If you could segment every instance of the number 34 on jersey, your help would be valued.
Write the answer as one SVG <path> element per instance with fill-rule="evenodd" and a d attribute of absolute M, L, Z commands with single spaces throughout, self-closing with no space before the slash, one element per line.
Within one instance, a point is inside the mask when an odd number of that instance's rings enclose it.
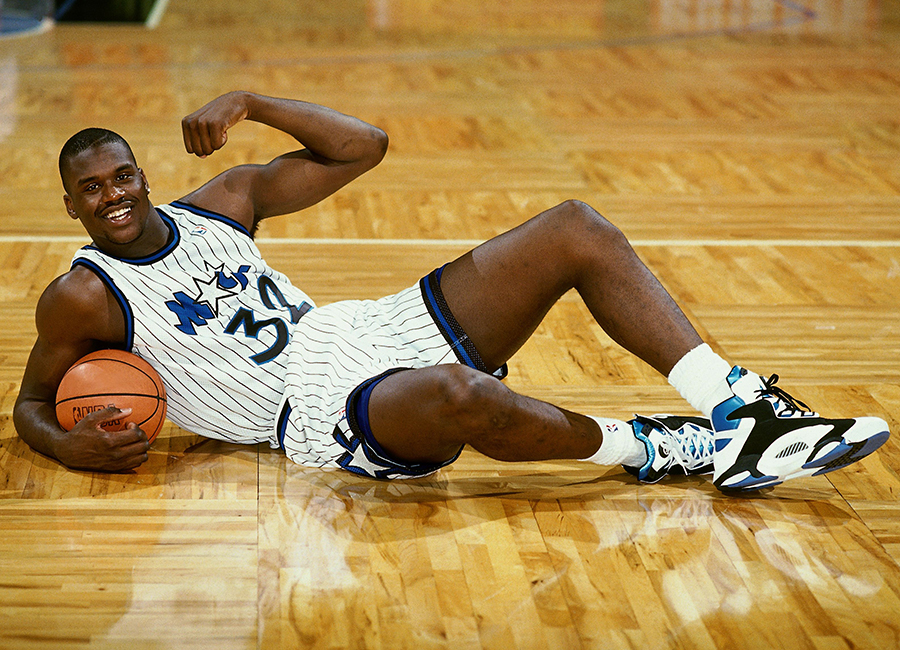
<path fill-rule="evenodd" d="M 184 334 L 197 335 L 197 327 L 207 326 L 210 320 L 218 319 L 233 301 L 227 300 L 245 290 L 258 291 L 259 300 L 268 312 L 261 318 L 250 308 L 241 305 L 231 316 L 223 331 L 228 335 L 241 336 L 258 340 L 261 332 L 266 331 L 275 336 L 273 342 L 265 349 L 249 356 L 256 364 L 264 364 L 276 358 L 286 347 L 290 339 L 290 325 L 295 324 L 313 307 L 305 301 L 298 305 L 289 302 L 272 278 L 266 275 L 259 275 L 254 288 L 246 274 L 251 267 L 242 265 L 232 273 L 227 272 L 223 267 L 215 269 L 208 280 L 193 278 L 198 292 L 193 296 L 181 291 L 175 292 L 172 300 L 166 301 L 164 305 L 179 319 L 173 326 Z"/>

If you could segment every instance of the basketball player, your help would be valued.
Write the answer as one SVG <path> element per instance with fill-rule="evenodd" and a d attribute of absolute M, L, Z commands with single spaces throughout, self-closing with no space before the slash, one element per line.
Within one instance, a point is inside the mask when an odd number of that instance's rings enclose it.
<path fill-rule="evenodd" d="M 134 423 L 122 432 L 103 431 L 101 422 L 130 413 L 113 407 L 90 415 L 65 434 L 54 417 L 54 395 L 64 372 L 82 355 L 100 348 L 120 348 L 138 353 L 158 370 L 168 390 L 170 420 L 206 437 L 242 443 L 268 442 L 299 464 L 343 468 L 378 479 L 424 476 L 454 461 L 465 444 L 499 461 L 580 459 L 604 465 L 622 464 L 642 481 L 653 482 L 671 473 L 713 473 L 714 485 L 726 492 L 748 491 L 846 466 L 877 449 L 890 436 L 885 422 L 877 418 L 826 420 L 775 386 L 776 376 L 766 379 L 725 361 L 706 344 L 617 228 L 586 204 L 568 200 L 428 274 L 417 285 L 378 301 L 345 301 L 321 307 L 264 262 L 252 240 L 260 220 L 310 207 L 379 163 L 387 151 L 387 135 L 367 123 L 320 106 L 237 91 L 217 98 L 182 121 L 186 151 L 204 157 L 225 146 L 229 129 L 243 120 L 257 121 L 295 137 L 301 147 L 262 165 L 243 165 L 227 170 L 176 202 L 153 206 L 148 181 L 123 138 L 107 130 L 89 129 L 72 136 L 59 154 L 67 214 L 81 222 L 93 242 L 76 253 L 71 270 L 48 286 L 36 308 L 38 336 L 27 365 L 14 414 L 18 432 L 34 449 L 72 468 L 123 472 L 147 460 L 148 438 Z M 642 417 L 626 422 L 578 414 L 512 392 L 502 383 L 507 361 L 531 335 L 551 306 L 574 287 L 596 320 L 614 340 L 660 371 L 704 418 Z"/>

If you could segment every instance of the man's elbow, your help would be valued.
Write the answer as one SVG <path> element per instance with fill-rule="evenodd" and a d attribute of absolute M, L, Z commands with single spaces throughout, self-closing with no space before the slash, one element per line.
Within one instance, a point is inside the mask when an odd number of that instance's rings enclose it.
<path fill-rule="evenodd" d="M 13 410 L 13 422 L 14 428 L 20 438 L 34 449 L 32 430 L 32 419 L 33 405 L 20 398 L 16 403 Z"/>

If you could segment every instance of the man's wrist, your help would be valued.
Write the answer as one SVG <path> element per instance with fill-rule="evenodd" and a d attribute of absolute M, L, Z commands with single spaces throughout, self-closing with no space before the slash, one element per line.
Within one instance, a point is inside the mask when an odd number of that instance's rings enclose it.
<path fill-rule="evenodd" d="M 255 93 L 248 91 L 235 91 L 246 110 L 246 115 L 245 119 L 249 121 L 259 121 L 258 116 L 259 111 L 258 106 L 261 96 Z"/>

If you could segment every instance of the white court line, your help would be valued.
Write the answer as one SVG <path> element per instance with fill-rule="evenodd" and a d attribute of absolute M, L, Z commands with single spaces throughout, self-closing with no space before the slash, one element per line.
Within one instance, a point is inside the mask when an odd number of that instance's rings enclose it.
<path fill-rule="evenodd" d="M 638 247 L 660 246 L 683 247 L 703 247 L 707 246 L 740 247 L 784 246 L 805 247 L 841 247 L 845 246 L 866 247 L 900 247 L 900 240 L 756 240 L 752 239 L 730 240 L 674 240 L 663 239 L 655 240 L 629 239 L 632 245 Z M 443 240 L 435 239 L 351 239 L 329 238 L 318 239 L 302 238 L 258 238 L 256 243 L 269 244 L 315 245 L 320 244 L 423 246 L 464 246 L 473 247 L 485 242 L 484 240 L 454 239 Z"/>
<path fill-rule="evenodd" d="M 635 239 L 629 240 L 632 245 L 638 247 L 662 246 L 669 247 L 810 247 L 900 247 L 900 240 L 791 240 L 757 239 Z M 305 246 L 326 245 L 364 246 L 369 245 L 426 247 L 433 246 L 475 247 L 485 240 L 469 239 L 385 239 L 321 238 L 276 238 L 262 237 L 255 240 L 259 244 L 269 245 L 280 244 Z M 2 235 L 0 239 L 0 243 L 66 243 L 85 244 L 89 243 L 85 237 L 71 236 L 16 235 Z"/>

